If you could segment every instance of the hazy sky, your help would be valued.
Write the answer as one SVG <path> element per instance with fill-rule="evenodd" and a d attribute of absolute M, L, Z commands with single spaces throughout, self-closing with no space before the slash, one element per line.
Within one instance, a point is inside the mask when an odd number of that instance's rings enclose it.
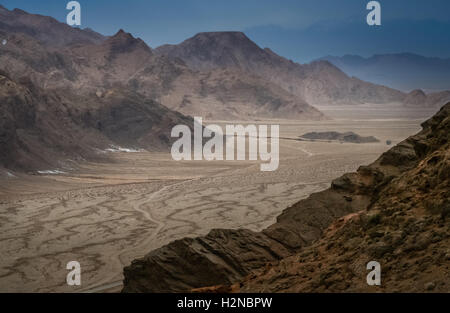
<path fill-rule="evenodd" d="M 366 6 L 369 0 L 127 0 L 80 0 L 82 8 L 82 27 L 89 27 L 103 34 L 111 35 L 121 28 L 144 40 L 153 47 L 166 43 L 177 43 L 201 31 L 216 31 L 235 30 L 244 31 L 261 46 L 269 46 L 272 50 L 297 61 L 303 62 L 329 54 L 337 55 L 356 54 L 367 56 L 378 53 L 403 52 L 413 52 L 431 56 L 450 57 L 450 0 L 381 0 L 382 12 L 382 27 L 369 27 L 365 22 L 367 13 Z M 29 12 L 52 16 L 61 21 L 65 21 L 67 0 L 0 0 L 0 3 L 9 9 L 19 8 Z"/>

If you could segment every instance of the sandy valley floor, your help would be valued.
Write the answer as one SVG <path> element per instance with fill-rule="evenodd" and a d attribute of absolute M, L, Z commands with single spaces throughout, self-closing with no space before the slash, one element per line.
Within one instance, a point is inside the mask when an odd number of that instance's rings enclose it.
<path fill-rule="evenodd" d="M 3 175 L 0 181 L 0 292 L 31 292 L 116 291 L 120 289 L 123 269 L 132 260 L 177 238 L 205 234 L 212 228 L 232 228 L 243 227 L 259 230 L 271 224 L 283 209 L 314 192 L 327 188 L 332 180 L 345 172 L 354 171 L 358 166 L 372 162 L 389 147 L 385 140 L 392 140 L 393 145 L 420 130 L 420 122 L 425 119 L 421 112 L 407 120 L 400 114 L 391 117 L 388 111 L 380 111 L 376 119 L 367 120 L 363 109 L 353 111 L 352 119 L 343 119 L 342 111 L 330 110 L 328 115 L 335 116 L 335 120 L 315 122 L 280 121 L 280 166 L 276 172 L 260 172 L 258 162 L 208 162 L 204 161 L 180 162 L 173 161 L 168 153 L 139 152 L 135 153 L 114 152 L 115 162 L 110 164 L 83 163 L 77 171 L 58 175 Z M 307 132 L 328 130 L 339 131 L 353 131 L 363 136 L 376 136 L 380 143 L 360 144 L 325 142 L 306 142 L 291 140 Z M 81 263 L 82 285 L 77 288 L 66 286 L 66 264 L 73 259 Z M 430 116 L 434 112 L 425 112 Z"/>

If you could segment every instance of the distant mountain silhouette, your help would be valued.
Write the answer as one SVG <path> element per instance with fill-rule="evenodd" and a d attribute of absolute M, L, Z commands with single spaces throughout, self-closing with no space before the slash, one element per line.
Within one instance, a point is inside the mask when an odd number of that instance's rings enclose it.
<path fill-rule="evenodd" d="M 327 56 L 320 59 L 329 61 L 349 75 L 357 77 L 363 80 L 378 84 L 382 84 L 408 92 L 417 89 L 422 89 L 426 91 L 435 91 L 450 90 L 450 58 L 446 59 L 426 57 L 415 54 L 407 53 L 401 53 L 397 54 L 391 54 L 375 55 L 369 58 L 365 58 L 355 55 L 346 55 L 341 57 L 331 56 Z"/>
<path fill-rule="evenodd" d="M 393 19 L 382 17 L 382 27 L 368 27 L 364 19 L 358 16 L 345 21 L 339 20 L 321 20 L 307 27 L 291 28 L 286 28 L 276 25 L 261 25 L 245 29 L 245 33 L 254 41 L 266 47 L 273 47 L 277 53 L 291 59 L 301 62 L 305 62 L 317 59 L 318 57 L 330 55 L 337 56 L 350 55 L 370 56 L 376 54 L 382 54 L 404 52 L 410 52 L 420 55 L 446 58 L 450 57 L 450 41 L 448 37 L 450 30 L 450 21 L 429 19 Z"/>

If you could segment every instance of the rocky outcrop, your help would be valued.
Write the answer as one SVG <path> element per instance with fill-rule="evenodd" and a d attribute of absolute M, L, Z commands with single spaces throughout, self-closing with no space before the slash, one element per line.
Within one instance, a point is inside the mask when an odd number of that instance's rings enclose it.
<path fill-rule="evenodd" d="M 327 132 L 312 132 L 304 134 L 299 139 L 313 140 L 311 141 L 317 140 L 336 141 L 354 143 L 370 143 L 379 142 L 379 140 L 372 136 L 363 137 L 353 132 L 346 132 L 342 133 L 333 131 Z"/>
<path fill-rule="evenodd" d="M 436 116 L 423 124 L 424 131 L 406 141 L 404 145 L 391 152 L 384 161 L 394 165 L 398 174 L 394 175 L 374 192 L 369 207 L 361 206 L 358 212 L 342 217 L 330 225 L 319 240 L 292 256 L 271 264 L 254 272 L 236 284 L 202 289 L 200 291 L 245 292 L 449 292 L 450 288 L 450 140 L 450 104 L 447 104 Z M 371 261 L 378 261 L 381 267 L 381 286 L 369 286 L 366 282 L 366 264 Z M 400 171 L 399 166 L 407 164 Z M 409 149 L 410 153 L 404 154 Z"/>
<path fill-rule="evenodd" d="M 438 230 L 443 246 L 448 246 L 448 232 L 442 233 L 434 223 L 439 223 L 439 216 L 433 216 L 433 210 L 447 215 L 449 176 L 449 154 L 450 103 L 444 107 L 434 117 L 423 124 L 423 131 L 407 139 L 385 153 L 371 165 L 360 167 L 357 172 L 346 174 L 333 181 L 329 189 L 316 193 L 288 208 L 278 217 L 276 223 L 259 233 L 242 230 L 214 230 L 204 237 L 179 240 L 151 252 L 143 258 L 133 261 L 131 265 L 124 269 L 124 292 L 169 292 L 184 291 L 214 285 L 222 285 L 221 290 L 232 282 L 246 282 L 251 276 L 256 281 L 259 274 L 251 274 L 257 267 L 261 268 L 269 264 L 283 264 L 281 260 L 288 260 L 306 249 L 318 240 L 325 245 L 321 239 L 337 229 L 336 223 L 351 220 L 356 216 L 363 216 L 361 212 L 366 212 L 367 225 L 378 224 L 379 217 L 374 217 L 371 213 L 384 209 L 387 215 L 396 212 L 400 219 L 406 214 L 414 214 L 417 209 L 411 200 L 417 193 L 416 189 L 424 188 L 418 198 L 423 206 L 429 201 L 434 202 L 433 209 L 419 222 L 428 227 L 429 231 Z M 270 279 L 263 278 L 256 284 L 250 284 L 242 291 L 267 291 L 266 285 L 270 285 Z M 391 248 L 382 243 L 376 244 L 372 240 L 370 250 L 382 255 Z M 280 266 L 274 280 L 279 279 L 281 286 L 289 286 L 282 277 L 291 275 Z M 400 233 L 408 231 L 405 225 L 393 223 L 393 227 Z M 369 235 L 369 230 L 363 227 L 364 235 L 376 239 L 378 235 Z M 414 236 L 410 242 L 416 242 L 414 238 L 422 235 L 411 230 Z M 240 289 L 239 284 L 229 287 L 230 291 Z M 422 174 L 422 179 L 415 183 L 418 174 Z M 411 208 L 411 213 L 401 211 L 405 208 Z M 276 285 L 275 291 L 282 291 L 280 285 Z M 415 189 L 408 190 L 410 184 L 416 185 Z M 396 192 L 401 192 L 403 196 L 399 199 Z M 393 221 L 386 217 L 387 224 Z M 340 243 L 344 245 L 346 240 L 342 239 Z M 395 255 L 390 256 L 393 263 Z M 310 254 L 315 257 L 314 249 Z"/>

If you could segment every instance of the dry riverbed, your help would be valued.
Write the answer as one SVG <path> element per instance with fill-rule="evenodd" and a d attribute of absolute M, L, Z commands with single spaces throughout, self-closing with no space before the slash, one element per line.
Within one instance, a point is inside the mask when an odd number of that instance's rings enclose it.
<path fill-rule="evenodd" d="M 385 140 L 391 140 L 393 145 L 420 130 L 420 122 L 425 119 L 383 118 L 368 120 L 361 116 L 352 120 L 336 115 L 336 120 L 313 122 L 277 121 L 280 125 L 280 166 L 276 172 L 260 172 L 259 162 L 239 161 L 208 161 L 177 162 L 172 160 L 169 153 L 141 152 L 111 152 L 115 161 L 107 164 L 85 162 L 75 171 L 58 174 L 32 176 L 14 173 L 3 175 L 0 181 L 0 292 L 40 292 L 115 291 L 120 290 L 123 268 L 136 258 L 175 239 L 205 234 L 212 228 L 247 228 L 258 231 L 272 224 L 283 209 L 314 192 L 327 188 L 331 180 L 364 164 L 369 164 L 390 147 Z M 362 144 L 327 142 L 309 142 L 292 140 L 310 131 L 352 131 L 362 136 L 376 136 L 381 142 Z M 79 288 L 66 286 L 66 264 L 73 259 L 81 263 L 82 284 Z"/>

